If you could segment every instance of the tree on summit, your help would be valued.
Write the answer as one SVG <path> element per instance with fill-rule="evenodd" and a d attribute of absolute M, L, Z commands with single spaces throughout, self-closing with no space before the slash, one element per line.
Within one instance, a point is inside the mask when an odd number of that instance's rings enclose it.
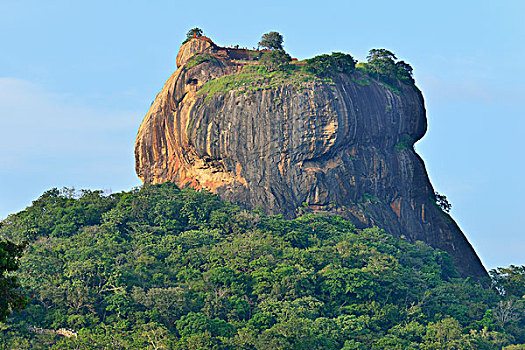
<path fill-rule="evenodd" d="M 287 62 L 291 61 L 290 55 L 285 52 L 282 45 L 283 41 L 283 37 L 280 33 L 273 31 L 262 35 L 261 40 L 257 45 L 271 51 L 262 54 L 260 58 L 260 62 L 270 71 L 276 70 L 280 67 L 284 66 Z"/>
<path fill-rule="evenodd" d="M 257 44 L 260 46 L 267 49 L 272 50 L 283 50 L 282 44 L 283 42 L 283 38 L 281 34 L 277 32 L 273 31 L 271 31 L 271 32 L 263 34 L 261 38 L 261 41 Z"/>
<path fill-rule="evenodd" d="M 191 29 L 187 32 L 187 39 L 189 39 L 193 37 L 201 37 L 203 36 L 203 32 L 201 28 L 196 27 Z"/>
<path fill-rule="evenodd" d="M 395 63 L 396 57 L 391 51 L 384 49 L 371 49 L 367 58 L 368 64 L 370 68 L 371 73 L 377 76 L 381 76 L 388 79 L 395 79 Z"/>
<path fill-rule="evenodd" d="M 407 63 L 403 61 L 397 61 L 396 63 L 397 58 L 394 53 L 386 49 L 371 49 L 367 58 L 367 72 L 377 79 L 380 79 L 390 84 L 394 84 L 397 78 L 406 84 L 414 84 L 413 76 L 413 68 Z"/>

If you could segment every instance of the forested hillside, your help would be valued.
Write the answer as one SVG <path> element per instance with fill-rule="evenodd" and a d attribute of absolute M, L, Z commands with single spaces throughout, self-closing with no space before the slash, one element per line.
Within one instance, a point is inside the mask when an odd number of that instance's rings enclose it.
<path fill-rule="evenodd" d="M 110 195 L 95 191 L 51 190 L 46 192 L 28 208 L 5 219 L 0 228 L 0 237 L 15 242 L 28 241 L 16 274 L 30 300 L 29 306 L 1 323 L 1 349 L 380 349 L 525 349 L 525 336 L 525 267 L 513 266 L 491 272 L 492 281 L 486 281 L 486 288 L 479 282 L 459 278 L 448 254 L 418 242 L 411 244 L 375 228 L 356 230 L 352 223 L 336 216 L 316 216 L 308 213 L 291 221 L 246 210 L 219 200 L 214 194 L 183 189 L 168 183 Z"/>

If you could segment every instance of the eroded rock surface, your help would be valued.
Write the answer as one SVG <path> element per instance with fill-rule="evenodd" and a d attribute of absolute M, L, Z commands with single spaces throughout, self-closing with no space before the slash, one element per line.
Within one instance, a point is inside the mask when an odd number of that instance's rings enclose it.
<path fill-rule="evenodd" d="M 369 85 L 361 83 L 367 78 L 358 72 L 335 76 L 332 83 L 318 79 L 302 83 L 284 82 L 277 86 L 248 93 L 233 90 L 211 94 L 199 93 L 199 89 L 210 80 L 239 72 L 241 66 L 229 60 L 214 60 L 192 65 L 190 56 L 206 49 L 208 44 L 192 39 L 181 48 L 176 62 L 181 66 L 168 80 L 148 112 L 138 132 L 135 149 L 137 175 L 146 183 L 174 182 L 178 185 L 210 189 L 221 197 L 249 208 L 261 208 L 272 214 L 280 213 L 290 218 L 305 210 L 325 211 L 348 217 L 359 227 L 376 225 L 395 235 L 413 242 L 419 240 L 450 253 L 462 276 L 486 277 L 486 272 L 473 249 L 452 218 L 434 204 L 432 188 L 422 160 L 413 150 L 413 143 L 425 135 L 427 125 L 423 97 L 415 86 L 402 85 L 402 91 L 397 93 L 379 82 L 370 79 Z"/>

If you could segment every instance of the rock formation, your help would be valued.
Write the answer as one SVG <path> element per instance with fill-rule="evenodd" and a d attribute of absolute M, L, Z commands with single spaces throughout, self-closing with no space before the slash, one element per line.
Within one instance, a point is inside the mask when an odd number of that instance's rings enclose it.
<path fill-rule="evenodd" d="M 472 247 L 452 218 L 435 204 L 434 193 L 422 160 L 413 149 L 413 144 L 425 134 L 427 127 L 423 96 L 415 86 L 400 84 L 400 91 L 396 91 L 358 71 L 348 74 L 336 74 L 331 80 L 313 79 L 299 82 L 287 81 L 250 90 L 239 86 L 214 92 L 201 90 L 206 83 L 227 76 L 241 75 L 242 63 L 227 59 L 195 60 L 195 54 L 216 52 L 219 48 L 208 40 L 193 38 L 181 47 L 177 60 L 178 69 L 168 80 L 148 112 L 140 127 L 135 145 L 136 171 L 144 183 L 174 182 L 179 186 L 209 189 L 225 199 L 249 208 L 261 208 L 271 214 L 280 213 L 290 218 L 304 211 L 328 212 L 346 217 L 359 227 L 376 225 L 395 235 L 411 241 L 421 241 L 450 253 L 461 275 L 481 278 L 486 276 L 486 272 Z"/>

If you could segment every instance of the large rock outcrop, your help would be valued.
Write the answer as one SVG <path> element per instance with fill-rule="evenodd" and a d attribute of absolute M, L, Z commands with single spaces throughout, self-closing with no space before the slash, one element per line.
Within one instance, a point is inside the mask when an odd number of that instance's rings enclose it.
<path fill-rule="evenodd" d="M 178 69 L 168 80 L 148 112 L 140 127 L 135 146 L 137 175 L 146 183 L 174 182 L 178 185 L 210 189 L 221 197 L 249 208 L 262 208 L 272 214 L 282 213 L 286 217 L 292 217 L 305 210 L 324 211 L 348 217 L 359 227 L 376 225 L 395 235 L 411 241 L 421 241 L 450 253 L 461 274 L 481 278 L 486 276 L 486 272 L 473 249 L 452 218 L 434 203 L 434 193 L 422 160 L 413 149 L 413 144 L 425 134 L 427 126 L 423 96 L 415 86 L 401 84 L 401 90 L 395 92 L 385 85 L 358 72 L 334 75 L 332 82 L 315 79 L 298 82 L 291 80 L 250 90 L 237 87 L 213 93 L 202 93 L 201 88 L 209 81 L 228 75 L 240 74 L 241 64 L 225 59 L 191 61 L 193 54 L 209 50 L 210 44 L 196 38 L 183 45 L 177 58 Z"/>

